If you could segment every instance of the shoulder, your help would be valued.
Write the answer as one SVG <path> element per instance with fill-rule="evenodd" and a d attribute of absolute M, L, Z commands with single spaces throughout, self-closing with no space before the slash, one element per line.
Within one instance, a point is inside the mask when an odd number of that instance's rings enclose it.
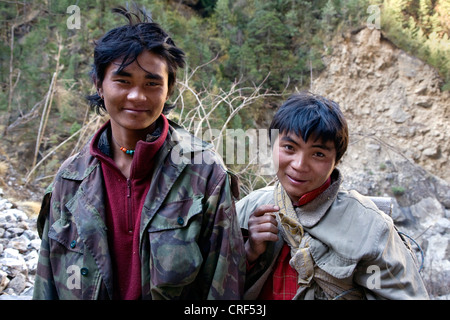
<path fill-rule="evenodd" d="M 195 185 L 197 181 L 206 183 L 206 189 L 212 192 L 216 187 L 229 183 L 234 197 L 238 199 L 239 193 L 239 188 L 236 176 L 228 170 L 222 158 L 215 150 L 213 145 L 202 140 L 173 122 L 169 120 L 169 134 L 167 138 L 169 147 L 168 155 L 172 165 L 184 168 L 181 174 L 187 178 L 190 184 Z"/>
<path fill-rule="evenodd" d="M 341 191 L 339 192 L 335 202 L 333 205 L 337 208 L 342 207 L 346 207 L 345 214 L 350 219 L 354 219 L 358 222 L 366 224 L 370 221 L 377 221 L 384 226 L 389 227 L 394 224 L 392 218 L 382 211 L 375 203 L 371 198 L 363 195 L 354 190 L 349 191 Z"/>
<path fill-rule="evenodd" d="M 315 226 L 307 230 L 313 238 L 310 242 L 311 253 L 316 262 L 322 269 L 336 277 L 348 277 L 359 261 L 364 260 L 371 261 L 380 255 L 385 249 L 389 238 L 394 229 L 392 219 L 380 210 L 370 198 L 362 195 L 354 191 L 340 191 L 323 219 Z"/>
<path fill-rule="evenodd" d="M 172 161 L 176 164 L 205 165 L 219 164 L 220 166 L 224 167 L 223 162 L 221 158 L 214 149 L 213 145 L 204 141 L 190 133 L 185 129 L 171 121 L 169 121 L 169 134 L 167 138 L 170 146 L 170 150 Z"/>
<path fill-rule="evenodd" d="M 247 208 L 261 206 L 259 205 L 275 203 L 274 202 L 273 194 L 274 188 L 273 186 L 267 186 L 267 187 L 256 190 L 247 195 L 236 203 L 237 211 L 241 211 Z"/>
<path fill-rule="evenodd" d="M 82 180 L 91 173 L 94 169 L 98 167 L 99 162 L 90 152 L 90 145 L 91 139 L 78 153 L 71 156 L 64 161 L 60 167 L 57 173 L 55 180 L 67 179 L 70 180 Z"/>
<path fill-rule="evenodd" d="M 362 195 L 355 191 L 340 191 L 337 197 L 330 208 L 329 211 L 315 229 L 320 234 L 319 238 L 326 239 L 327 245 L 334 247 L 340 247 L 339 251 L 345 256 L 366 256 L 377 255 L 379 250 L 387 240 L 394 227 L 393 221 L 390 217 L 380 210 L 370 198 Z"/>

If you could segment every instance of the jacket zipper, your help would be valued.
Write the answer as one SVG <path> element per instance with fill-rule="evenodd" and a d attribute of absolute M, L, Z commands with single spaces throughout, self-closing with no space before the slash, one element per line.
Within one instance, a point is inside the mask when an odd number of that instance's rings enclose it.
<path fill-rule="evenodd" d="M 131 205 L 132 207 L 131 188 L 131 180 L 129 179 L 127 179 L 127 193 L 128 211 L 128 216 L 127 214 L 128 222 L 128 233 L 133 233 L 133 219 L 132 214 L 133 216 Z"/>

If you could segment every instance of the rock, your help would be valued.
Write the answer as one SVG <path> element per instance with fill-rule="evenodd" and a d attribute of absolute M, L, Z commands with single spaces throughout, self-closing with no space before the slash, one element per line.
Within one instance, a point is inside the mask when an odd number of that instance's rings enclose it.
<path fill-rule="evenodd" d="M 21 273 L 20 273 L 12 279 L 9 283 L 7 287 L 7 289 L 11 289 L 15 295 L 16 294 L 19 295 L 25 288 L 26 284 L 26 280 L 27 280 L 25 275 Z"/>
<path fill-rule="evenodd" d="M 433 104 L 432 100 L 429 98 L 425 98 L 427 99 L 420 99 L 414 103 L 417 105 L 425 108 L 431 108 Z M 419 94 L 421 94 L 420 92 Z"/>
<path fill-rule="evenodd" d="M 431 147 L 423 150 L 423 155 L 432 158 L 436 158 L 439 154 L 438 148 L 436 147 Z"/>
<path fill-rule="evenodd" d="M 11 239 L 9 243 L 9 246 L 12 248 L 16 249 L 20 252 L 23 253 L 27 252 L 28 248 L 28 247 L 31 242 L 26 236 L 21 235 L 20 237 L 16 237 Z"/>
<path fill-rule="evenodd" d="M 424 253 L 426 258 L 424 262 L 424 268 L 422 273 L 428 289 L 429 293 L 434 296 L 440 296 L 448 293 L 448 289 L 450 281 L 450 262 L 448 258 L 449 254 L 448 250 L 450 243 L 448 236 L 436 233 L 427 237 L 427 247 Z"/>
<path fill-rule="evenodd" d="M 33 248 L 36 252 L 37 251 L 40 249 L 41 241 L 40 239 L 34 239 L 30 241 L 30 245 L 32 249 Z"/>
<path fill-rule="evenodd" d="M 5 215 L 10 217 L 10 219 L 14 219 L 14 221 L 25 221 L 29 218 L 28 217 L 23 211 L 13 208 L 3 211 Z"/>
<path fill-rule="evenodd" d="M 12 203 L 10 202 L 6 199 L 0 199 L 0 220 L 1 222 L 1 217 L 3 212 L 5 211 L 3 210 L 10 209 L 12 207 Z"/>
<path fill-rule="evenodd" d="M 22 257 L 18 250 L 10 247 L 8 247 L 8 248 L 4 250 L 3 257 L 6 258 L 10 258 L 16 260 L 20 260 Z"/>
<path fill-rule="evenodd" d="M 441 218 L 445 217 L 445 210 L 441 203 L 437 199 L 433 197 L 429 197 L 422 199 L 417 203 L 410 207 L 411 212 L 417 221 L 420 221 L 420 225 L 418 228 L 425 230 L 430 228 L 435 232 L 435 226 L 437 221 Z"/>
<path fill-rule="evenodd" d="M 441 234 L 444 235 L 450 232 L 450 221 L 448 218 L 442 217 L 435 223 L 436 232 Z"/>
<path fill-rule="evenodd" d="M 38 262 L 38 258 L 39 256 L 37 250 L 31 250 L 25 257 L 25 259 L 28 270 L 29 275 L 35 275 L 37 267 Z"/>
<path fill-rule="evenodd" d="M 31 241 L 34 240 L 39 240 L 40 243 L 39 237 L 38 239 L 38 235 L 35 231 L 29 230 L 25 230 L 23 234 L 26 237 Z"/>
<path fill-rule="evenodd" d="M 0 300 L 31 300 L 38 259 L 38 251 L 40 247 L 40 240 L 35 229 L 36 220 L 31 219 L 23 212 L 14 208 L 14 205 L 5 199 L 0 198 Z"/>
<path fill-rule="evenodd" d="M 7 273 L 1 270 L 0 271 L 0 293 L 7 287 L 10 281 L 7 275 Z"/>
<path fill-rule="evenodd" d="M 23 258 L 19 259 L 7 258 L 0 258 L 0 270 L 4 271 L 7 273 L 8 277 L 12 278 L 16 276 L 20 273 L 26 273 L 28 272 L 26 264 L 24 259 Z"/>
<path fill-rule="evenodd" d="M 0 225 L 5 225 L 8 223 L 16 223 L 17 221 L 17 219 L 13 212 L 8 212 L 11 210 L 9 209 L 1 212 L 0 213 Z"/>
<path fill-rule="evenodd" d="M 8 228 L 8 232 L 14 237 L 20 236 L 24 231 L 25 230 L 21 228 L 11 227 L 13 228 Z"/>

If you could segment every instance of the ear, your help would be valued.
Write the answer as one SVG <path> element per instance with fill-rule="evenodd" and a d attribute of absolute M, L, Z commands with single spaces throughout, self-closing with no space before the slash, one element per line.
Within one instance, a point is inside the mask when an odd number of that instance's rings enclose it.
<path fill-rule="evenodd" d="M 97 87 L 97 92 L 99 96 L 100 96 L 103 101 L 104 98 L 103 91 L 102 87 Z"/>

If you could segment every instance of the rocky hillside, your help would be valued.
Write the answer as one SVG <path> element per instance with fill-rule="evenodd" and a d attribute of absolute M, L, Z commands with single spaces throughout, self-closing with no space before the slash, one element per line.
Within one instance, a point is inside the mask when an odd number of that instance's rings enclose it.
<path fill-rule="evenodd" d="M 333 42 L 332 53 L 324 59 L 327 67 L 314 82 L 313 91 L 333 99 L 339 103 L 347 117 L 351 136 L 350 147 L 341 164 L 346 180 L 346 187 L 356 189 L 365 195 L 393 197 L 393 216 L 395 223 L 421 246 L 424 254 L 424 263 L 422 274 L 426 280 L 429 292 L 435 297 L 450 298 L 450 185 L 450 167 L 447 162 L 450 157 L 450 92 L 440 92 L 441 79 L 435 70 L 420 60 L 405 53 L 390 42 L 379 30 L 363 28 L 347 34 L 343 34 Z"/>
<path fill-rule="evenodd" d="M 441 80 L 436 70 L 414 57 L 397 48 L 378 30 L 363 29 L 343 35 L 334 41 L 332 49 L 333 53 L 325 59 L 327 68 L 314 82 L 313 91 L 330 97 L 339 102 L 349 120 L 350 129 L 354 137 L 353 142 L 363 139 L 367 148 L 376 154 L 380 149 L 375 146 L 383 144 L 391 146 L 394 151 L 403 155 L 429 172 L 450 182 L 450 167 L 447 162 L 450 156 L 450 91 L 440 92 Z"/>

